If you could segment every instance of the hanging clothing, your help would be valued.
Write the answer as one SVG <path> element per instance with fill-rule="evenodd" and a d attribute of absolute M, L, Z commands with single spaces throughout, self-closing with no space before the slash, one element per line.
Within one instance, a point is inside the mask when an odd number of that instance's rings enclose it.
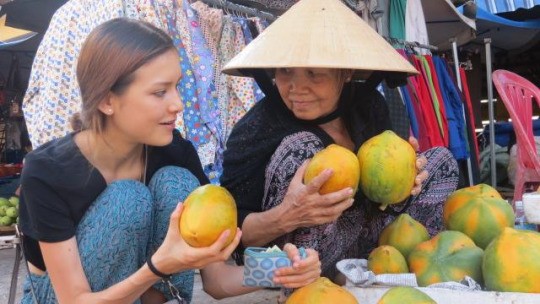
<path fill-rule="evenodd" d="M 219 77 L 219 83 L 218 100 L 221 113 L 221 119 L 225 136 L 227 138 L 236 122 L 255 104 L 253 78 L 231 76 L 223 73 Z M 242 27 L 233 17 L 226 15 L 223 20 L 224 24 L 218 53 L 221 62 L 225 63 L 229 61 L 239 52 L 245 47 L 245 40 Z"/>
<path fill-rule="evenodd" d="M 439 86 L 440 86 L 447 111 L 447 115 L 449 135 L 449 148 L 452 152 L 455 158 L 459 160 L 468 158 L 466 130 L 463 114 L 463 107 L 460 95 L 453 81 L 447 71 L 445 61 L 441 58 L 435 55 L 433 59 L 439 79 Z"/>
<path fill-rule="evenodd" d="M 188 1 L 184 0 L 183 5 L 184 11 L 187 18 L 187 22 L 191 39 L 193 57 L 191 57 L 192 64 L 196 81 L 199 103 L 200 107 L 197 109 L 204 124 L 212 134 L 207 144 L 198 147 L 198 151 L 202 160 L 205 172 L 214 183 L 218 182 L 221 171 L 221 167 L 222 157 L 226 139 L 221 128 L 217 97 L 214 82 L 214 68 L 215 58 L 207 44 L 201 28 L 198 17 L 195 10 L 191 8 Z"/>
<path fill-rule="evenodd" d="M 375 16 L 379 17 L 378 18 L 376 17 L 377 25 L 377 31 L 381 36 L 385 37 L 389 37 L 389 18 L 390 0 L 378 0 L 377 2 L 377 6 L 375 9 Z"/>
<path fill-rule="evenodd" d="M 448 141 L 448 126 L 446 116 L 446 110 L 440 86 L 439 87 L 439 82 L 435 67 L 433 63 L 432 55 L 424 55 L 424 57 L 427 62 L 429 66 L 429 70 L 431 71 L 432 83 L 434 88 L 434 92 L 437 97 L 439 108 L 442 118 L 443 134 L 443 138 L 445 146 L 448 147 L 449 142 Z"/>
<path fill-rule="evenodd" d="M 408 141 L 410 135 L 410 131 L 411 127 L 409 117 L 402 98 L 397 88 L 389 88 L 384 81 L 382 87 L 384 95 L 386 101 L 388 106 L 390 119 L 392 126 L 392 130 L 403 139 Z"/>
<path fill-rule="evenodd" d="M 466 105 L 468 116 L 467 116 L 470 126 L 466 129 L 469 130 L 469 141 L 473 143 L 474 152 L 477 161 L 479 158 L 479 150 L 478 143 L 476 139 L 476 135 L 475 130 L 476 129 L 474 115 L 471 98 L 469 92 L 469 88 L 467 80 L 467 76 L 465 71 L 463 68 L 459 68 L 460 74 L 461 83 L 463 91 L 462 92 Z"/>
<path fill-rule="evenodd" d="M 356 13 L 372 28 L 378 32 L 377 23 L 377 19 L 375 18 L 373 13 L 375 12 L 378 7 L 378 0 L 358 0 L 355 9 Z"/>
<path fill-rule="evenodd" d="M 405 22 L 406 8 L 407 0 L 390 0 L 389 21 L 389 37 L 405 40 L 406 39 L 405 26 Z"/>
<path fill-rule="evenodd" d="M 408 78 L 412 78 L 411 84 L 413 84 L 411 90 L 413 93 L 413 98 L 417 98 L 418 102 L 420 105 L 420 112 L 417 112 L 418 115 L 422 115 L 427 129 L 425 130 L 428 137 L 429 147 L 444 146 L 444 142 L 442 139 L 433 104 L 426 80 L 426 76 L 420 59 L 415 56 L 410 56 L 417 70 L 422 73 Z"/>
<path fill-rule="evenodd" d="M 422 5 L 421 0 L 406 0 L 405 25 L 405 41 L 416 42 L 426 45 L 429 45 L 429 39 Z M 419 54 L 425 55 L 430 53 L 429 49 L 419 48 L 414 48 L 415 52 Z"/>
<path fill-rule="evenodd" d="M 248 19 L 240 18 L 236 18 L 235 21 L 241 25 L 244 38 L 244 41 L 245 45 L 249 44 L 254 38 L 252 32 L 251 26 L 250 24 L 255 22 Z M 255 102 L 264 98 L 264 95 L 256 82 L 257 81 L 251 81 L 253 85 L 253 101 Z M 251 104 L 246 105 L 250 107 L 253 105 Z M 256 34 L 258 35 L 258 31 Z"/>
<path fill-rule="evenodd" d="M 407 111 L 408 116 L 410 124 L 412 136 L 416 138 L 419 142 L 420 149 L 422 149 L 422 144 L 420 144 L 421 136 L 420 137 L 419 124 L 415 111 L 408 91 L 406 87 L 400 87 L 399 89 L 399 93 L 402 98 Z"/>
<path fill-rule="evenodd" d="M 223 24 L 222 20 L 224 15 L 221 9 L 212 8 L 201 1 L 198 1 L 191 4 L 193 9 L 198 12 L 199 22 L 201 28 L 207 44 L 213 54 L 214 62 L 214 84 L 217 93 L 219 84 L 218 80 L 221 73 L 222 64 L 218 53 L 219 43 L 221 36 Z"/>
<path fill-rule="evenodd" d="M 86 37 L 95 27 L 104 22 L 117 17 L 136 17 L 137 13 L 134 5 L 120 0 L 98 0 L 94 1 L 76 0 L 71 0 L 58 9 L 51 19 L 49 26 L 37 51 L 33 63 L 27 91 L 23 100 L 23 109 L 30 139 L 34 149 L 51 140 L 65 135 L 71 131 L 70 118 L 76 113 L 80 111 L 81 99 L 76 77 L 76 65 L 79 52 Z"/>
<path fill-rule="evenodd" d="M 255 2 L 260 4 L 264 6 L 269 9 L 274 10 L 285 11 L 288 9 L 297 2 L 300 0 L 251 0 L 251 2 Z"/>
<path fill-rule="evenodd" d="M 448 139 L 447 141 L 448 133 L 446 119 L 444 112 L 444 107 L 440 105 L 443 103 L 443 102 L 436 90 L 435 79 L 437 79 L 435 71 L 432 72 L 432 70 L 425 56 L 416 56 L 421 62 L 424 75 L 431 98 L 433 105 L 434 113 L 436 117 L 439 128 L 440 135 L 444 146 L 448 146 Z"/>

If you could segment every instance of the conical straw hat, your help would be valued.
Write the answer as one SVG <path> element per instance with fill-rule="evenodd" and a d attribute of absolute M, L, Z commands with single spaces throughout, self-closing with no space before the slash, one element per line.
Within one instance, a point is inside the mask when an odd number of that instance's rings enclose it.
<path fill-rule="evenodd" d="M 373 71 L 385 71 L 417 74 L 416 69 L 397 52 L 393 47 L 351 10 L 338 0 L 301 0 L 293 6 L 274 22 L 230 61 L 226 64 L 222 71 L 227 74 L 239 76 L 251 76 L 250 70 L 287 67 L 340 68 L 357 70 L 355 74 L 359 78 L 364 78 Z"/>

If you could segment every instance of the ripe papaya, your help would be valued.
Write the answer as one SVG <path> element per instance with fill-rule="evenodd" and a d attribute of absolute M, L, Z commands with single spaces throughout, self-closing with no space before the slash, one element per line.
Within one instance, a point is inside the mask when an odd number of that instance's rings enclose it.
<path fill-rule="evenodd" d="M 429 240 L 430 236 L 426 228 L 419 222 L 413 219 L 410 215 L 403 213 L 397 217 L 394 221 L 384 228 L 379 238 L 379 246 L 384 245 L 389 245 L 394 247 L 401 252 L 401 253 L 406 259 L 411 251 L 420 243 Z"/>
<path fill-rule="evenodd" d="M 355 296 L 345 289 L 335 284 L 325 277 L 321 277 L 315 281 L 294 291 L 287 300 L 285 304 L 326 304 L 330 303 L 349 304 L 359 304 L 355 297 Z"/>
<path fill-rule="evenodd" d="M 482 267 L 486 288 L 490 290 L 508 292 L 540 293 L 540 233 L 532 231 L 522 230 L 518 230 L 511 228 L 504 228 L 503 232 L 488 245 L 485 251 Z"/>
<path fill-rule="evenodd" d="M 461 232 L 455 231 L 443 231 L 428 241 L 418 244 L 410 254 L 408 260 L 410 270 L 416 274 L 418 284 L 423 287 L 431 284 L 450 281 L 461 281 L 466 275 L 481 283 L 482 281 L 482 273 L 481 268 L 484 251 L 476 246 L 470 238 Z"/>
<path fill-rule="evenodd" d="M 231 243 L 236 235 L 237 227 L 237 210 L 235 201 L 229 191 L 222 187 L 216 185 L 209 184 L 199 187 L 190 193 L 183 203 L 183 211 L 179 223 L 179 228 L 181 236 L 190 246 L 197 247 L 207 247 L 214 243 L 225 230 L 229 229 L 231 233 L 228 237 L 225 246 Z"/>
<path fill-rule="evenodd" d="M 515 217 L 513 210 L 510 204 L 500 196 L 497 190 L 486 184 L 480 184 L 473 186 L 460 189 L 453 192 L 446 201 L 443 208 L 443 219 L 446 229 L 463 232 L 473 240 L 477 246 L 484 249 L 494 238 L 500 234 L 505 227 L 514 227 Z"/>
<path fill-rule="evenodd" d="M 387 130 L 378 135 L 371 138 L 361 145 L 357 155 L 360 165 L 360 187 L 364 194 L 372 201 L 381 204 L 380 209 L 383 210 L 389 205 L 399 203 L 405 200 L 411 193 L 417 173 L 416 166 L 416 154 L 412 146 L 406 141 L 397 136 L 394 132 Z"/>
<path fill-rule="evenodd" d="M 320 174 L 324 169 L 332 169 L 334 174 L 323 184 L 319 191 L 320 194 L 325 194 L 341 190 L 350 187 L 356 192 L 358 188 L 360 169 L 357 157 L 353 152 L 343 147 L 336 144 L 332 144 L 315 154 L 309 163 L 304 174 L 304 183 L 307 184 L 314 178 Z"/>

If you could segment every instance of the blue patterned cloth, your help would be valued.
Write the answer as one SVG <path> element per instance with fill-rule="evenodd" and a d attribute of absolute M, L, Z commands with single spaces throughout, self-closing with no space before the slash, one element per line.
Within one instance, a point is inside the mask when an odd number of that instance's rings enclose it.
<path fill-rule="evenodd" d="M 192 43 L 191 45 L 194 57 L 192 61 L 196 79 L 196 83 L 200 108 L 199 109 L 201 118 L 206 127 L 210 130 L 217 140 L 217 144 L 214 159 L 214 163 L 204 167 L 205 172 L 210 179 L 212 183 L 218 183 L 222 168 L 223 154 L 226 139 L 220 121 L 220 117 L 217 94 L 214 81 L 214 71 L 215 59 L 207 43 L 199 23 L 199 18 L 196 11 L 192 8 L 187 0 L 183 0 L 183 5 L 189 25 L 189 29 Z"/>
<path fill-rule="evenodd" d="M 243 34 L 244 34 L 245 44 L 248 45 L 254 38 L 251 31 L 249 27 L 249 22 L 253 22 L 249 20 L 244 18 L 236 17 L 238 18 L 233 18 L 234 21 L 239 23 L 241 25 Z M 258 101 L 264 98 L 265 95 L 259 87 L 256 81 L 253 81 L 253 90 L 255 98 L 255 101 Z"/>
<path fill-rule="evenodd" d="M 119 180 L 112 183 L 105 189 L 91 206 L 77 227 L 76 237 L 83 268 L 91 288 L 94 292 L 103 290 L 125 279 L 138 270 L 162 243 L 168 228 L 170 215 L 178 204 L 200 183 L 187 169 L 169 166 L 156 171 L 148 187 L 137 181 L 131 180 Z M 39 304 L 58 303 L 48 275 L 41 276 L 29 274 L 24 282 L 22 304 L 34 304 L 30 287 L 30 278 Z M 190 270 L 173 275 L 171 281 L 178 289 L 182 297 L 189 302 L 192 298 L 194 278 L 194 271 Z M 168 300 L 173 299 L 164 283 L 158 282 L 153 286 L 164 293 Z"/>
<path fill-rule="evenodd" d="M 165 16 L 161 16 L 165 25 L 166 31 L 171 37 L 178 51 L 182 76 L 177 87 L 180 93 L 184 107 L 183 115 L 187 139 L 192 142 L 196 149 L 201 145 L 206 143 L 210 140 L 211 132 L 201 115 L 200 93 L 193 68 L 188 55 L 177 26 L 177 18 L 175 12 L 179 9 L 176 1 L 172 1 L 173 11 L 170 11 L 166 5 L 157 1 L 151 0 L 152 5 L 161 13 L 165 12 Z M 162 5 L 165 9 L 161 9 Z"/>

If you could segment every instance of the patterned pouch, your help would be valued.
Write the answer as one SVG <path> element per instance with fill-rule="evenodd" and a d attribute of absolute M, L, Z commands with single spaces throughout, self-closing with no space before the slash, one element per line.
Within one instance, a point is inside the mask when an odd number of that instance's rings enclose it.
<path fill-rule="evenodd" d="M 262 247 L 247 247 L 244 252 L 244 272 L 243 285 L 251 287 L 257 286 L 262 287 L 281 287 L 280 283 L 276 285 L 273 281 L 274 270 L 285 267 L 291 266 L 291 262 L 285 251 L 276 251 L 266 252 L 268 248 Z M 299 248 L 301 258 L 304 259 L 306 255 L 304 248 Z"/>

